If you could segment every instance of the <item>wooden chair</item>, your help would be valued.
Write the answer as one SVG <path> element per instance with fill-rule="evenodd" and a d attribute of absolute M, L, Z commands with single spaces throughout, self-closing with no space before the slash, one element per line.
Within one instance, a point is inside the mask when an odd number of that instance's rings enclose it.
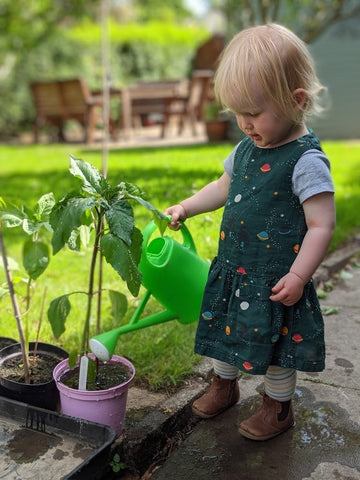
<path fill-rule="evenodd" d="M 184 126 L 187 121 L 189 122 L 194 136 L 197 136 L 197 122 L 203 118 L 204 108 L 208 100 L 208 96 L 210 91 L 213 75 L 213 70 L 195 70 L 193 73 L 188 85 L 188 91 L 186 95 L 175 98 L 168 102 L 167 106 L 164 112 L 164 118 L 162 132 L 162 137 L 164 137 L 171 116 L 175 115 L 179 117 L 179 134 L 182 133 Z"/>
<path fill-rule="evenodd" d="M 86 83 L 80 78 L 74 78 L 76 79 L 38 82 L 33 82 L 30 86 L 33 98 L 36 114 L 34 125 L 34 134 L 35 142 L 38 142 L 39 138 L 40 127 L 46 124 L 50 124 L 58 127 L 58 138 L 61 142 L 65 140 L 64 131 L 64 125 L 67 120 L 74 120 L 79 122 L 85 129 L 85 139 L 86 143 L 92 143 L 94 139 L 94 134 L 97 121 L 101 119 L 100 113 L 103 102 L 101 95 L 92 95 Z"/>
<path fill-rule="evenodd" d="M 60 93 L 58 82 L 50 81 L 42 82 L 34 82 L 29 86 L 32 94 L 35 110 L 34 133 L 34 139 L 36 143 L 39 141 L 40 128 L 45 124 L 54 125 L 58 130 L 58 141 L 64 141 L 64 136 L 63 127 L 65 115 L 65 108 Z"/>

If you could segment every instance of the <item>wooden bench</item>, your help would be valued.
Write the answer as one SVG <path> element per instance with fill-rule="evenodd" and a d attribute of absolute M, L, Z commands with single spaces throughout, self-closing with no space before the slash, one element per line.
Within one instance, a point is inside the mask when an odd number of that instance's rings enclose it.
<path fill-rule="evenodd" d="M 36 115 L 34 125 L 34 138 L 35 142 L 39 141 L 40 128 L 47 124 L 53 125 L 58 128 L 58 137 L 59 141 L 65 141 L 64 129 L 64 125 L 67 120 L 74 120 L 80 123 L 85 129 L 85 143 L 93 143 L 96 124 L 101 118 L 101 109 L 103 105 L 103 100 L 101 94 L 95 95 L 91 92 L 84 80 L 80 78 L 73 78 L 75 79 L 34 82 L 29 85 L 32 93 Z"/>

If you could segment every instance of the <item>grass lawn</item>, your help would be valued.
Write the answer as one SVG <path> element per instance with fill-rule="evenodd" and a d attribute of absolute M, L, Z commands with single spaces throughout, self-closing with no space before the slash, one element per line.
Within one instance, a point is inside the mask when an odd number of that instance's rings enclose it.
<path fill-rule="evenodd" d="M 109 179 L 112 185 L 124 180 L 137 184 L 147 193 L 149 201 L 162 211 L 168 206 L 188 196 L 222 173 L 222 162 L 233 146 L 229 144 L 175 147 L 112 150 L 109 155 Z M 68 172 L 69 154 L 101 167 L 101 152 L 78 145 L 62 145 L 0 146 L 0 195 L 8 201 L 20 201 L 32 206 L 41 195 L 53 191 L 57 201 L 64 192 L 71 190 L 74 179 Z M 176 385 L 192 372 L 192 367 L 200 358 L 192 353 L 196 324 L 183 325 L 176 321 L 120 336 L 116 353 L 129 357 L 136 367 L 138 382 L 149 385 L 153 389 L 166 388 Z M 336 191 L 337 227 L 331 246 L 332 251 L 359 229 L 360 193 L 360 142 L 323 142 L 323 147 L 331 162 Z M 43 287 L 48 286 L 46 305 L 56 296 L 75 290 L 86 289 L 88 261 L 82 261 L 88 256 L 88 252 L 67 252 L 51 259 L 50 267 L 38 281 L 38 296 L 34 301 L 29 317 L 31 341 L 35 335 Z M 187 225 L 193 235 L 200 257 L 210 261 L 216 252 L 218 232 L 222 211 L 208 213 L 188 220 Z M 85 304 L 74 300 L 73 308 L 65 333 L 58 342 L 52 336 L 49 325 L 44 320 L 41 332 L 41 340 L 60 344 L 67 348 L 78 344 Z M 0 335 L 17 337 L 15 323 L 12 318 L 10 304 L 7 297 L 1 300 L 1 312 Z M 13 229 L 4 233 L 9 256 L 20 261 L 22 236 Z M 126 291 L 119 277 L 106 267 L 104 287 Z M 151 213 L 137 206 L 135 212 L 137 226 L 141 229 L 151 220 Z M 103 330 L 116 327 L 106 303 L 103 315 Z M 154 299 L 148 305 L 145 314 L 161 311 L 161 307 Z M 139 299 L 131 299 L 129 317 Z M 178 238 L 181 242 L 181 234 L 173 233 Z M 0 282 L 5 278 L 0 271 Z"/>

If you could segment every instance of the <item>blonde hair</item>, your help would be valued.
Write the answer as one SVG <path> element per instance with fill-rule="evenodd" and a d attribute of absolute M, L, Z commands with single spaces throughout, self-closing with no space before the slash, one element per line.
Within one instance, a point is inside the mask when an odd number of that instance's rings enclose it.
<path fill-rule="evenodd" d="M 316 74 L 313 60 L 304 42 L 298 38 L 295 34 L 283 26 L 275 24 L 268 24 L 245 29 L 234 37 L 222 53 L 217 71 L 215 75 L 215 94 L 221 105 L 236 113 L 256 111 L 258 99 L 255 95 L 254 86 L 258 87 L 255 92 L 262 92 L 262 98 L 270 102 L 281 112 L 296 123 L 300 123 L 304 118 L 322 110 L 317 97 L 321 91 L 326 90 L 321 84 Z M 304 89 L 306 93 L 306 102 L 300 112 L 296 106 L 296 102 L 293 93 L 298 88 Z"/>

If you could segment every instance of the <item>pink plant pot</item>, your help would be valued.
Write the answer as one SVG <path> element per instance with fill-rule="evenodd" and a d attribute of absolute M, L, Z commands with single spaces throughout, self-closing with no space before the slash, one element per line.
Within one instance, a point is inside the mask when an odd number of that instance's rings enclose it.
<path fill-rule="evenodd" d="M 115 431 L 117 435 L 121 434 L 124 424 L 128 391 L 135 374 L 135 367 L 125 358 L 113 355 L 109 363 L 120 363 L 128 367 L 131 373 L 131 378 L 127 381 L 119 385 L 106 390 L 90 391 L 77 390 L 64 385 L 60 380 L 62 376 L 70 370 L 67 359 L 59 363 L 55 368 L 53 372 L 53 376 L 59 391 L 60 399 L 61 413 L 71 416 L 110 426 Z M 95 358 L 91 353 L 88 357 Z"/>

